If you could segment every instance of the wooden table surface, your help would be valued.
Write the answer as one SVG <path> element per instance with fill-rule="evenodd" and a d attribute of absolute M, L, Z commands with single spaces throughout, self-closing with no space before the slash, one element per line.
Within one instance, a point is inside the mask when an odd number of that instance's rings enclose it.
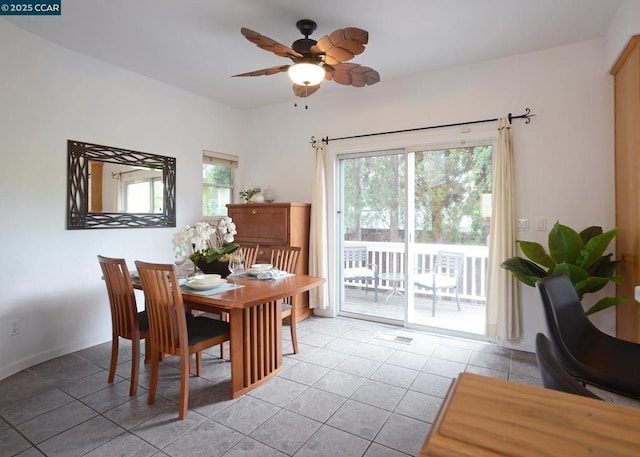
<path fill-rule="evenodd" d="M 229 282 L 243 285 L 244 287 L 206 296 L 193 293 L 183 292 L 183 299 L 196 309 L 206 311 L 210 308 L 230 310 L 236 308 L 242 309 L 298 294 L 320 286 L 324 282 L 324 278 L 297 274 L 275 280 L 258 280 L 254 278 L 242 277 L 235 277 L 227 278 Z"/>
<path fill-rule="evenodd" d="M 494 456 L 569 456 L 640 456 L 640 410 L 593 399 L 464 372 L 454 381 L 422 448 L 419 456 L 473 457 Z"/>

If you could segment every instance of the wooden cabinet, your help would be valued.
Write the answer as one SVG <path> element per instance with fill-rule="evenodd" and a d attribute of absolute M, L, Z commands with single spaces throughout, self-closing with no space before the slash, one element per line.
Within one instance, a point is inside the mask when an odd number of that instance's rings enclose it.
<path fill-rule="evenodd" d="M 310 204 L 304 203 L 265 203 L 263 204 L 231 204 L 227 205 L 229 215 L 233 220 L 237 228 L 236 242 L 240 244 L 257 244 L 261 247 L 258 252 L 258 263 L 269 263 L 271 258 L 271 246 L 293 246 L 301 248 L 297 274 L 308 274 L 310 215 Z M 309 308 L 308 292 L 294 297 L 296 304 L 296 317 L 298 321 L 313 314 Z"/>
<path fill-rule="evenodd" d="M 624 259 L 616 272 L 624 277 L 624 282 L 616 287 L 616 296 L 626 298 L 626 303 L 616 306 L 616 337 L 640 343 L 640 305 L 634 300 L 634 287 L 640 284 L 640 36 L 635 36 L 630 41 L 611 72 L 614 76 L 615 130 L 615 182 L 616 204 L 616 225 L 620 230 L 616 238 L 616 259 Z"/>

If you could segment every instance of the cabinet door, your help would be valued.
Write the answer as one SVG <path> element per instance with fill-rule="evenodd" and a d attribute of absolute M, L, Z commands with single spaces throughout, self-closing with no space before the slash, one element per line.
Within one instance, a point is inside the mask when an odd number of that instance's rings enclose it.
<path fill-rule="evenodd" d="M 626 298 L 626 303 L 616 306 L 616 337 L 640 343 L 640 309 L 635 301 L 634 286 L 640 285 L 640 247 L 640 124 L 640 37 L 633 37 L 613 72 L 615 76 L 615 140 L 616 158 L 615 163 L 616 177 L 615 181 L 616 191 L 616 225 L 620 230 L 616 238 L 616 258 L 625 260 L 615 271 L 620 274 L 625 278 L 622 284 L 616 286 L 616 296 Z"/>
<path fill-rule="evenodd" d="M 290 230 L 289 219 L 289 211 L 286 207 L 258 206 L 251 205 L 244 208 L 230 208 L 229 213 L 236 225 L 237 231 L 236 241 L 240 243 L 244 242 L 248 243 L 264 245 L 287 245 L 289 242 L 289 234 Z"/>

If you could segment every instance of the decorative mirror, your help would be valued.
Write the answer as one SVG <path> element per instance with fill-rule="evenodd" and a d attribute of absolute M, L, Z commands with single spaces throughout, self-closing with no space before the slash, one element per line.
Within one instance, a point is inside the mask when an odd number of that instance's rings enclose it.
<path fill-rule="evenodd" d="M 68 185 L 67 208 L 67 229 L 127 228 L 176 227 L 175 202 L 176 197 L 175 186 L 176 158 L 76 141 L 68 139 Z"/>

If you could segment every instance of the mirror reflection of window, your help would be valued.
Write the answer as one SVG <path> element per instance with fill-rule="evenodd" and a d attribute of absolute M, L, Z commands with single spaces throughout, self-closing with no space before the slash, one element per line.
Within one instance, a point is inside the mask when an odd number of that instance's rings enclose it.
<path fill-rule="evenodd" d="M 163 192 L 162 177 L 155 176 L 139 177 L 141 175 L 155 174 L 156 170 L 137 170 L 132 172 L 130 176 L 122 176 L 122 186 L 124 198 L 121 200 L 124 202 L 123 213 L 162 213 Z"/>
<path fill-rule="evenodd" d="M 164 205 L 163 178 L 161 169 L 119 164 L 92 160 L 90 164 L 90 185 L 89 212 L 96 213 L 127 213 L 162 214 Z"/>

